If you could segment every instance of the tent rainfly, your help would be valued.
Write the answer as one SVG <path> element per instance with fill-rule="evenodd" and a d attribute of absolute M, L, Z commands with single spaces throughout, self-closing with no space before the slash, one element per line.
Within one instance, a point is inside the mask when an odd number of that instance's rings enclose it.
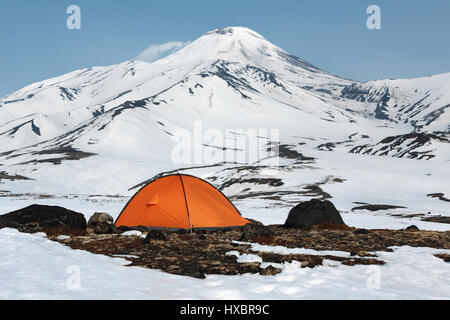
<path fill-rule="evenodd" d="M 132 227 L 143 226 L 153 229 L 173 230 L 182 229 L 191 231 L 195 229 L 216 229 L 243 226 L 251 222 L 242 217 L 234 205 L 218 190 L 209 183 L 199 178 L 184 174 L 176 174 L 162 177 L 150 182 L 138 191 L 125 206 L 115 223 L 117 227 L 124 226 Z"/>

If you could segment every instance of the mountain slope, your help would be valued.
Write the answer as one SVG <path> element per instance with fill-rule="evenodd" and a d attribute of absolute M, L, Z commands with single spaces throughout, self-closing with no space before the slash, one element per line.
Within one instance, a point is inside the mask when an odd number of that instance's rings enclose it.
<path fill-rule="evenodd" d="M 429 77 L 412 79 L 386 80 L 371 81 L 364 83 L 355 83 L 347 87 L 342 90 L 342 97 L 368 103 L 373 106 L 376 118 L 387 120 L 397 123 L 409 123 L 416 131 L 450 131 L 450 73 L 446 73 Z"/>
<path fill-rule="evenodd" d="M 258 151 L 262 154 L 277 144 L 281 149 L 278 159 L 286 170 L 295 170 L 304 164 L 299 154 L 316 154 L 317 150 L 421 159 L 448 160 L 450 156 L 448 140 L 444 135 L 448 130 L 449 74 L 410 80 L 389 80 L 361 83 L 334 76 L 284 51 L 250 29 L 238 27 L 211 31 L 169 56 L 152 63 L 129 61 L 112 66 L 84 69 L 30 85 L 0 100 L 0 161 L 3 171 L 45 181 L 50 185 L 66 184 L 66 189 L 104 186 L 121 183 L 121 192 L 160 172 L 198 166 L 221 166 L 216 170 L 226 170 L 227 165 L 250 165 L 243 169 L 253 173 L 252 167 L 265 166 L 264 157 L 238 159 L 235 155 L 242 147 L 238 140 L 257 131 Z M 174 151 L 179 145 L 180 132 L 191 134 L 192 152 L 180 162 L 174 161 Z M 411 147 L 408 133 L 420 132 L 431 137 Z M 211 130 L 222 135 L 215 139 L 207 136 Z M 194 152 L 197 147 L 203 148 L 200 157 Z M 270 129 L 277 129 L 279 136 L 270 134 Z M 120 177 L 112 176 L 111 172 L 122 173 Z M 200 127 L 200 138 L 194 136 Z M 66 182 L 73 177 L 73 183 Z"/>
<path fill-rule="evenodd" d="M 229 28 L 209 32 L 175 54 L 151 64 L 140 62 L 127 62 L 109 67 L 98 67 L 76 71 L 66 75 L 31 85 L 0 100 L 0 137 L 2 151 L 8 151 L 42 142 L 66 133 L 110 110 L 117 108 L 122 104 L 143 101 L 160 107 L 164 104 L 173 104 L 177 114 L 184 111 L 214 114 L 215 110 L 223 108 L 225 113 L 224 102 L 231 97 L 236 97 L 233 106 L 240 105 L 255 114 L 264 111 L 264 106 L 268 104 L 265 98 L 275 104 L 309 113 L 316 113 L 318 117 L 333 121 L 333 117 L 354 118 L 346 111 L 328 104 L 332 99 L 321 97 L 322 92 L 313 90 L 337 91 L 351 82 L 330 75 L 297 58 L 290 55 L 272 44 L 251 30 L 243 28 Z M 163 112 L 171 113 L 171 108 L 167 107 Z M 211 111 L 213 102 L 216 107 Z M 159 112 L 160 108 L 153 107 Z"/>

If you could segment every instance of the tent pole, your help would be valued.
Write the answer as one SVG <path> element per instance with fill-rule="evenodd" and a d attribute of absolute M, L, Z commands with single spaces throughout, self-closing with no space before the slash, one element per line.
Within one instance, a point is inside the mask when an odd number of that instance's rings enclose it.
<path fill-rule="evenodd" d="M 178 176 L 179 176 L 183 191 L 185 202 L 188 218 L 190 230 L 191 234 L 193 231 L 190 216 L 187 200 L 186 194 L 183 181 L 181 176 L 178 172 Z"/>

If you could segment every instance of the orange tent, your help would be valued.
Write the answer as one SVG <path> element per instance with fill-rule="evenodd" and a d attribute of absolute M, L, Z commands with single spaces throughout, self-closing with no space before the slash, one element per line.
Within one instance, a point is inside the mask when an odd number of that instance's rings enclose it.
<path fill-rule="evenodd" d="M 209 228 L 213 229 L 246 225 L 250 222 L 242 217 L 239 212 L 229 200 L 219 191 L 206 181 L 193 176 L 181 174 L 167 176 L 151 181 L 135 194 L 122 211 L 115 223 L 117 227 L 124 226 L 132 227 L 143 226 L 158 229 L 182 229 L 189 230 L 201 228 Z"/>

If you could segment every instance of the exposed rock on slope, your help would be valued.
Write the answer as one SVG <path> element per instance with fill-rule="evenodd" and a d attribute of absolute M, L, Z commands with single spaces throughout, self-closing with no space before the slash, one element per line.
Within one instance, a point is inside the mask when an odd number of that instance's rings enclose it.
<path fill-rule="evenodd" d="M 413 132 L 407 134 L 387 137 L 374 145 L 362 145 L 351 148 L 350 153 L 357 153 L 384 156 L 390 156 L 400 158 L 421 159 L 429 160 L 435 157 L 436 148 L 438 149 L 437 144 L 450 143 L 450 134 L 443 132 L 428 133 L 422 132 Z"/>

